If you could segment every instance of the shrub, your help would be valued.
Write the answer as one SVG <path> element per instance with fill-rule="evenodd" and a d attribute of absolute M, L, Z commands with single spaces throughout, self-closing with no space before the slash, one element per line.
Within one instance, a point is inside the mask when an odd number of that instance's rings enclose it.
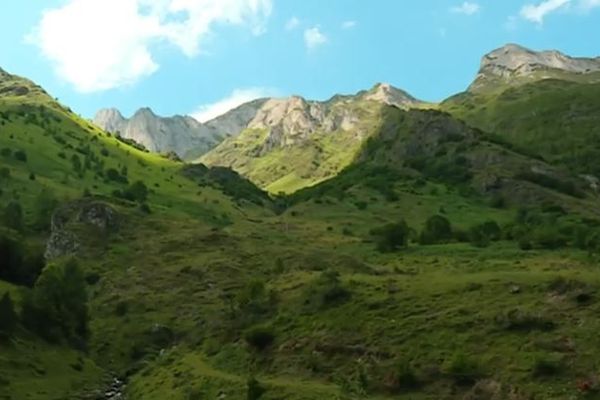
<path fill-rule="evenodd" d="M 14 305 L 11 298 L 9 293 L 5 293 L 0 301 L 0 335 L 8 337 L 12 335 L 17 325 L 18 321 L 18 317 L 14 309 Z"/>
<path fill-rule="evenodd" d="M 431 217 L 426 221 L 426 225 L 419 238 L 420 244 L 426 245 L 440 243 L 444 243 L 450 241 L 452 238 L 452 228 L 449 220 L 441 215 L 436 215 Z"/>
<path fill-rule="evenodd" d="M 305 305 L 317 309 L 334 306 L 342 303 L 348 300 L 351 296 L 351 292 L 344 286 L 340 280 L 339 275 L 336 271 L 328 270 L 321 273 L 319 277 L 309 284 L 305 291 L 304 298 Z"/>
<path fill-rule="evenodd" d="M 556 375 L 562 370 L 563 366 L 562 361 L 562 357 L 539 356 L 535 359 L 534 364 L 532 370 L 533 375 L 537 377 L 551 376 Z"/>
<path fill-rule="evenodd" d="M 8 180 L 10 177 L 10 169 L 6 167 L 2 167 L 4 168 L 0 168 L 0 180 Z"/>
<path fill-rule="evenodd" d="M 365 210 L 367 207 L 367 202 L 363 201 L 357 201 L 355 204 L 356 207 L 360 210 Z"/>
<path fill-rule="evenodd" d="M 469 236 L 470 242 L 474 245 L 478 247 L 487 247 L 491 241 L 496 241 L 501 239 L 502 235 L 501 229 L 498 224 L 494 221 L 491 220 L 475 226 L 471 228 L 469 232 Z"/>
<path fill-rule="evenodd" d="M 126 183 L 128 182 L 127 178 L 121 175 L 117 170 L 113 168 L 110 168 L 105 171 L 105 177 L 110 181 L 112 181 L 120 183 Z"/>
<path fill-rule="evenodd" d="M 457 385 L 470 385 L 472 384 L 483 375 L 481 372 L 479 364 L 474 360 L 468 357 L 463 353 L 458 353 L 447 363 L 445 370 L 446 374 L 452 378 Z"/>
<path fill-rule="evenodd" d="M 514 309 L 496 317 L 496 322 L 503 328 L 510 331 L 524 332 L 539 331 L 550 331 L 554 329 L 556 325 L 553 321 L 540 314 L 523 311 L 519 309 Z"/>
<path fill-rule="evenodd" d="M 35 214 L 34 227 L 39 230 L 47 230 L 50 226 L 51 218 L 54 211 L 58 205 L 58 201 L 52 192 L 47 190 L 43 190 L 36 198 L 35 203 Z"/>
<path fill-rule="evenodd" d="M 251 346 L 256 349 L 260 351 L 264 350 L 268 347 L 273 343 L 275 339 L 275 335 L 271 327 L 264 325 L 262 326 L 256 326 L 249 329 L 245 331 L 244 336 L 245 341 Z"/>
<path fill-rule="evenodd" d="M 544 225 L 546 226 L 541 226 L 533 230 L 531 237 L 534 244 L 541 248 L 548 249 L 557 249 L 563 247 L 567 245 L 568 241 L 566 236 L 562 234 L 556 226 Z"/>
<path fill-rule="evenodd" d="M 15 151 L 13 155 L 14 155 L 15 159 L 22 162 L 27 162 L 27 154 L 22 150 L 18 150 L 16 151 Z"/>
<path fill-rule="evenodd" d="M 420 382 L 415 371 L 411 365 L 408 361 L 404 361 L 400 363 L 400 364 L 395 376 L 392 389 L 396 392 L 403 390 L 407 390 L 414 389 L 420 386 Z"/>
<path fill-rule="evenodd" d="M 20 204 L 15 201 L 10 201 L 5 208 L 3 218 L 4 225 L 9 228 L 17 231 L 21 231 L 24 227 L 23 216 L 23 211 Z"/>
<path fill-rule="evenodd" d="M 252 377 L 248 379 L 247 384 L 247 400 L 259 400 L 266 391 L 266 389 L 253 377 Z"/>
<path fill-rule="evenodd" d="M 385 225 L 385 226 L 371 230 L 370 234 L 376 237 L 376 246 L 378 251 L 383 252 L 392 252 L 407 246 L 410 230 L 406 222 L 402 220 L 398 223 Z"/>
<path fill-rule="evenodd" d="M 263 281 L 258 279 L 254 279 L 249 281 L 246 285 L 238 294 L 236 298 L 236 305 L 238 310 L 247 317 L 254 318 L 254 317 L 266 314 L 272 310 L 275 301 L 273 292 L 270 292 Z"/>

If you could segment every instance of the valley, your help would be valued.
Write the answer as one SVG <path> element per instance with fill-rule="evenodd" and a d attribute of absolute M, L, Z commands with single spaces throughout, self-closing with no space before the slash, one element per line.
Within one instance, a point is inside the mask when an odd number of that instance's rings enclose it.
<path fill-rule="evenodd" d="M 32 81 L 0 71 L 0 400 L 89 399 L 163 400 L 244 399 L 255 400 L 424 399 L 594 399 L 600 389 L 598 364 L 600 217 L 597 182 L 600 177 L 598 59 L 574 59 L 556 52 L 534 52 L 512 44 L 486 55 L 472 87 L 438 104 L 423 102 L 385 83 L 353 95 L 337 95 L 322 103 L 297 97 L 254 100 L 204 124 L 185 116 L 162 118 L 145 108 L 127 120 L 116 109 L 100 111 L 93 122 L 81 118 Z"/>

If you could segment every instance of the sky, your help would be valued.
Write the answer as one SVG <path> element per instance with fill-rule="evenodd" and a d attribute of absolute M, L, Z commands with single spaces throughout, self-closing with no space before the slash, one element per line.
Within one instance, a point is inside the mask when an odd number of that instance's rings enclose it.
<path fill-rule="evenodd" d="M 150 107 L 159 115 L 189 114 L 203 120 L 208 120 L 242 103 L 258 97 L 300 95 L 308 99 L 325 100 L 337 93 L 347 94 L 370 88 L 377 82 L 387 82 L 425 101 L 438 101 L 465 89 L 475 77 L 482 55 L 507 43 L 517 43 L 535 50 L 556 49 L 573 56 L 600 56 L 600 0 L 213 0 L 20 0 L 0 2 L 0 68 L 33 80 L 81 115 L 90 118 L 101 108 L 116 107 L 128 117 L 140 107 Z"/>

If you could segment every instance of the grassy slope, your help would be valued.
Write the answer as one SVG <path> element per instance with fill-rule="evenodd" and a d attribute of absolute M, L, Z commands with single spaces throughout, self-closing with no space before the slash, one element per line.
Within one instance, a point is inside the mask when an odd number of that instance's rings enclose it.
<path fill-rule="evenodd" d="M 549 161 L 569 168 L 579 173 L 599 175 L 600 169 L 597 160 L 600 155 L 598 122 L 600 85 L 597 81 L 597 76 L 567 76 L 561 75 L 551 79 L 527 81 L 513 86 L 491 84 L 476 91 L 462 93 L 443 102 L 440 108 L 466 121 L 471 125 L 500 136 L 504 140 L 531 153 L 539 154 Z"/>
<path fill-rule="evenodd" d="M 41 191 L 50 191 L 62 202 L 81 197 L 85 188 L 94 195 L 110 200 L 113 191 L 127 185 L 108 181 L 89 169 L 81 177 L 72 169 L 71 156 L 78 155 L 83 162 L 83 154 L 76 149 L 86 146 L 104 163 L 104 169 L 127 167 L 129 181 L 143 180 L 150 189 L 149 203 L 154 212 L 168 218 L 195 218 L 199 224 L 210 227 L 223 225 L 230 214 L 239 214 L 243 211 L 220 191 L 207 187 L 199 188 L 197 184 L 180 175 L 181 165 L 152 154 L 145 153 L 119 142 L 62 107 L 31 82 L 20 78 L 3 76 L 0 82 L 0 149 L 10 149 L 11 155 L 0 157 L 0 167 L 10 169 L 10 178 L 1 182 L 0 208 L 12 200 L 18 200 L 25 212 L 26 223 L 31 224 L 35 217 L 35 202 Z M 9 385 L 1 387 L 3 394 L 13 399 L 53 399 L 64 398 L 82 390 L 92 390 L 103 383 L 111 369 L 102 370 L 84 355 L 60 346 L 52 346 L 25 334 L 0 351 L 0 373 Z M 117 208 L 122 214 L 136 216 L 139 212 L 131 205 L 114 200 Z M 11 291 L 14 299 L 18 298 L 18 290 L 0 281 L 0 292 Z M 84 370 L 78 373 L 71 366 L 78 357 L 84 359 Z M 47 238 L 32 232 L 26 232 L 32 241 L 41 243 Z M 27 154 L 27 162 L 16 160 L 14 153 L 20 150 Z M 258 209 L 250 206 L 244 213 L 255 214 Z M 127 243 L 121 243 L 116 248 L 127 248 Z M 108 151 L 107 155 L 101 155 L 102 150 Z"/>
<path fill-rule="evenodd" d="M 304 187 L 311 186 L 333 177 L 346 166 L 350 165 L 360 149 L 365 139 L 376 132 L 380 123 L 380 112 L 383 105 L 367 101 L 359 101 L 354 103 L 332 106 L 335 107 L 346 107 L 360 117 L 360 122 L 352 131 L 316 132 L 311 135 L 310 140 L 295 144 L 262 151 L 269 134 L 267 130 L 246 130 L 236 137 L 227 139 L 215 149 L 202 157 L 200 161 L 209 165 L 220 165 L 230 167 L 250 179 L 258 185 L 272 193 L 292 193 Z"/>
<path fill-rule="evenodd" d="M 343 201 L 329 195 L 295 204 L 281 216 L 250 206 L 240 207 L 214 189 L 202 188 L 178 175 L 179 165 L 120 145 L 63 110 L 58 132 L 75 131 L 74 142 L 96 136 L 99 142 L 89 142 L 98 154 L 103 144 L 111 152 L 106 165 L 128 164 L 130 178 L 159 183 L 149 201 L 154 213 L 148 217 L 125 205 L 115 205 L 127 222 L 104 246 L 86 249 L 80 256 L 86 270 L 101 273 L 101 282 L 90 288 L 92 324 L 91 357 L 104 371 L 90 364 L 82 374 L 68 370 L 75 354 L 65 348 L 54 348 L 26 337 L 12 349 L 0 349 L 0 368 L 13 374 L 8 390 L 13 398 L 73 398 L 85 378 L 98 383 L 106 372 L 131 375 L 127 393 L 130 400 L 217 398 L 221 393 L 232 399 L 245 399 L 245 380 L 253 373 L 268 389 L 264 399 L 454 399 L 461 398 L 470 388 L 455 385 L 445 371 L 456 353 L 463 353 L 479 363 L 481 375 L 544 399 L 577 398 L 576 380 L 597 375 L 598 288 L 597 263 L 579 251 L 520 251 L 514 243 L 499 242 L 484 250 L 461 244 L 420 247 L 414 244 L 399 254 L 379 254 L 368 236 L 369 229 L 403 218 L 418 231 L 428 216 L 442 211 L 461 230 L 491 218 L 501 223 L 514 219 L 514 209 L 493 209 L 477 196 L 464 197 L 454 186 L 431 182 L 418 185 L 411 179 L 394 183 L 398 199 L 391 202 L 359 182 L 349 187 Z M 87 175 L 80 181 L 74 175 L 65 180 L 72 166 L 54 154 L 65 148 L 45 134 L 46 130 L 13 119 L 0 128 L 0 147 L 25 148 L 29 157 L 27 165 L 11 159 L 2 161 L 14 174 L 0 202 L 19 196 L 27 211 L 42 186 L 52 187 L 60 197 L 78 197 L 84 187 L 104 196 L 119 186 Z M 276 294 L 275 310 L 250 323 L 242 323 L 243 314 L 231 315 L 231 302 L 252 279 L 261 279 Z M 307 291 L 325 268 L 337 271 L 351 294 L 349 301 L 321 309 L 306 307 Z M 392 395 L 383 390 L 386 379 L 397 372 L 402 362 L 410 362 L 423 385 L 420 389 Z M 274 345 L 263 353 L 253 350 L 243 341 L 243 330 L 254 324 L 269 324 L 276 336 Z M 507 329 L 506 314 L 514 309 L 557 325 L 553 330 Z M 53 365 L 56 371 L 29 383 L 36 369 L 19 363 L 23 349 L 41 365 Z M 537 359 L 561 360 L 556 377 L 535 376 L 534 369 Z M 174 335 L 167 343 L 157 343 L 151 334 L 164 326 Z M 577 281 L 559 292 L 548 285 L 560 277 Z M 583 292 L 592 295 L 590 302 L 578 303 L 575 297 Z M 23 98 L 3 102 L 0 111 L 21 103 Z M 361 393 L 361 375 L 366 377 L 369 393 Z M 360 200 L 368 204 L 362 211 L 353 204 Z M 35 181 L 28 180 L 30 169 L 38 175 Z"/>

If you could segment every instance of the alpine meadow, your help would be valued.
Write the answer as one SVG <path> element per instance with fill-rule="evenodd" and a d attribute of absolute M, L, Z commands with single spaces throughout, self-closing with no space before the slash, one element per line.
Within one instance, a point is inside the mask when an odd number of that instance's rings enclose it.
<path fill-rule="evenodd" d="M 145 92 L 123 111 L 116 104 L 79 115 L 82 106 L 131 97 L 144 86 L 127 75 L 110 88 L 88 86 L 71 94 L 67 72 L 84 71 L 64 63 L 57 74 L 38 82 L 0 68 L 0 400 L 557 400 L 600 399 L 600 58 L 508 44 L 481 55 L 479 70 L 465 89 L 440 101 L 424 100 L 364 72 L 372 84 L 353 94 L 334 94 L 315 100 L 274 90 L 244 98 L 203 119 L 182 106 L 179 116 L 161 117 L 150 108 L 156 99 Z M 222 25 L 239 26 L 280 12 L 278 0 L 228 1 L 230 9 L 248 3 L 234 16 L 220 16 L 220 1 L 167 2 L 126 0 L 139 8 L 138 33 L 153 30 L 152 42 L 182 46 L 202 29 L 175 29 L 186 14 L 199 25 L 206 18 L 211 35 L 197 37 L 199 43 L 213 40 Z M 304 32 L 308 63 L 317 63 L 320 49 L 338 46 L 331 32 L 318 25 Z M 61 12 L 97 0 L 68 0 L 43 14 L 39 36 Z M 467 1 L 448 11 L 452 17 L 483 18 L 485 7 Z M 112 63 L 100 45 L 94 61 L 81 49 L 81 68 Z M 577 14 L 575 0 L 560 10 L 565 18 L 593 18 L 593 5 Z M 271 25 L 252 26 L 245 46 L 270 35 Z M 223 55 L 213 48 L 199 51 L 200 64 L 217 62 Z M 303 29 L 303 18 L 288 21 L 281 35 Z M 345 21 L 340 30 L 349 34 L 362 28 L 361 21 Z M 547 33 L 552 20 L 543 14 L 535 30 Z M 524 8 L 519 19 L 527 23 L 531 11 L 550 1 Z M 240 74 L 252 72 L 243 59 L 236 61 Z M 105 27 L 122 33 L 117 17 Z M 145 59 L 134 49 L 121 58 Z M 371 7 L 387 7 L 392 1 L 376 0 Z M 99 85 L 117 76 L 112 68 Z M 430 80 L 453 80 L 452 72 Z M 396 38 L 379 35 L 391 47 Z M 165 70 L 180 62 L 163 60 Z"/>

